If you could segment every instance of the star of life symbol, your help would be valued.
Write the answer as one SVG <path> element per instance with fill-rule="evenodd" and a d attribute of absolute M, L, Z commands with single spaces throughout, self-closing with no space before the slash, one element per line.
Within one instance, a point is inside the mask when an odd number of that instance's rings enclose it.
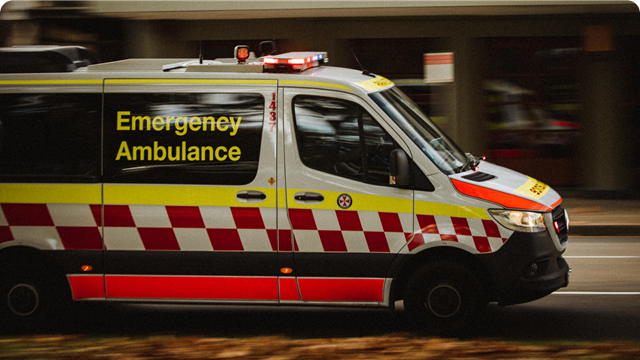
<path fill-rule="evenodd" d="M 352 204 L 352 199 L 350 195 L 346 194 L 343 194 L 338 197 L 338 202 L 337 200 L 338 206 L 342 209 L 348 209 Z"/>

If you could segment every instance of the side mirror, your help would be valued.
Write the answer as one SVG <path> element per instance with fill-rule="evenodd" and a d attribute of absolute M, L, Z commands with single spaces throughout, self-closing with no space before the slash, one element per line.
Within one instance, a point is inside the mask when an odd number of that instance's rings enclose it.
<path fill-rule="evenodd" d="M 392 185 L 395 178 L 395 185 L 402 187 L 402 186 L 406 186 L 411 185 L 412 181 L 411 180 L 410 163 L 407 154 L 401 149 L 393 149 L 390 154 L 390 173 L 392 181 Z"/>

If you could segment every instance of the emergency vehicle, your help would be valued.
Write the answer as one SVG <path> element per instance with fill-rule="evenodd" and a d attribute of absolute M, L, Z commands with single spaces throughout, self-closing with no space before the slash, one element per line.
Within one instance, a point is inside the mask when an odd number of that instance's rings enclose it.
<path fill-rule="evenodd" d="M 49 46 L 0 48 L 0 315 L 4 327 L 30 327 L 53 319 L 68 303 L 93 301 L 273 305 L 358 306 L 394 309 L 394 302 L 403 300 L 408 319 L 441 332 L 464 330 L 486 303 L 512 304 L 535 300 L 567 285 L 569 269 L 562 255 L 567 245 L 568 218 L 558 193 L 542 182 L 464 153 L 388 79 L 361 71 L 327 66 L 326 52 L 298 52 L 256 57 L 243 46 L 237 46 L 235 59 L 133 59 L 100 64 L 86 48 Z"/>

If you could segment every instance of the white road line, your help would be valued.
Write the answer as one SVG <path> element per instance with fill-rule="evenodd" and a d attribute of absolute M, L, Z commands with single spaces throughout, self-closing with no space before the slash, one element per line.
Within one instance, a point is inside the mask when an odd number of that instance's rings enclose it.
<path fill-rule="evenodd" d="M 640 295 L 640 292 L 608 292 L 586 291 L 557 291 L 552 293 L 553 294 L 570 295 Z"/>
<path fill-rule="evenodd" d="M 633 259 L 640 258 L 640 256 L 563 256 L 564 258 L 571 259 Z"/>

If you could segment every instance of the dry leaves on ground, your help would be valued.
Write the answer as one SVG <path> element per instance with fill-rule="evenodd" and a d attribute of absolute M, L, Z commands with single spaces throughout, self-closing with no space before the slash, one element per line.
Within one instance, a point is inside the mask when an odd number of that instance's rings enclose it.
<path fill-rule="evenodd" d="M 0 339 L 0 359 L 62 359 L 67 360 L 110 359 L 127 360 L 150 359 L 261 359 L 277 360 L 298 359 L 509 359 L 640 359 L 640 344 L 620 342 L 526 345 L 490 339 L 466 340 L 415 337 L 409 334 L 392 334 L 384 336 L 353 338 L 319 339 L 289 339 L 284 337 L 224 338 L 194 337 L 176 337 L 168 336 L 141 338 L 95 338 L 79 336 L 38 336 Z"/>

